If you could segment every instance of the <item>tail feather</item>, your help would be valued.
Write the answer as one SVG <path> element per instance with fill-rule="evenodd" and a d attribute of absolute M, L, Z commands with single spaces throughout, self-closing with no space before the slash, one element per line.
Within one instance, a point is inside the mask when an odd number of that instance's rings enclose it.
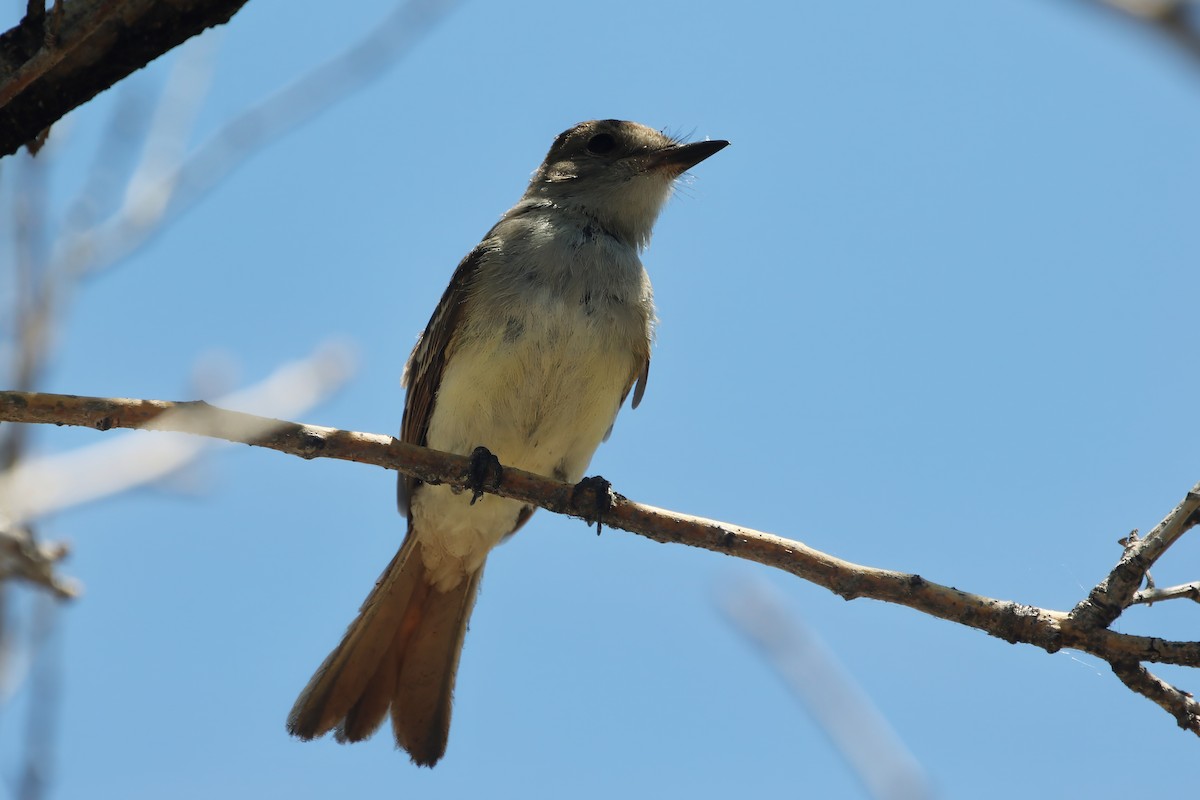
<path fill-rule="evenodd" d="M 288 732 L 306 741 L 333 731 L 340 742 L 366 740 L 382 723 L 390 709 L 396 741 L 419 765 L 432 766 L 444 755 L 450 721 L 452 692 L 462 644 L 483 567 L 446 593 L 433 588 L 420 555 L 417 537 L 410 534 L 364 603 L 356 620 L 350 625 L 341 643 L 326 659 L 303 690 L 288 716 Z"/>
<path fill-rule="evenodd" d="M 396 662 L 398 655 L 394 646 L 389 648 L 374 675 L 368 679 L 356 701 L 350 707 L 334 729 L 335 739 L 341 743 L 351 743 L 366 740 L 380 727 L 387 715 L 394 690 L 395 677 L 398 673 Z"/>
<path fill-rule="evenodd" d="M 383 722 L 393 701 L 401 674 L 404 656 L 412 647 L 411 640 L 414 632 L 424 624 L 423 620 L 431 585 L 417 577 L 410 590 L 403 594 L 405 598 L 403 605 L 396 603 L 400 612 L 388 629 L 379 628 L 379 638 L 390 637 L 387 647 L 368 676 L 365 672 L 370 665 L 364 658 L 364 676 L 361 689 L 351 693 L 353 700 L 334 732 L 337 740 L 342 743 L 362 741 L 370 737 Z"/>
<path fill-rule="evenodd" d="M 445 593 L 432 589 L 419 625 L 415 626 L 403 652 L 391 707 L 392 728 L 398 745 L 408 751 L 415 763 L 432 767 L 445 753 L 451 715 L 451 703 L 457 670 L 467 625 L 476 597 L 482 568 L 467 577 L 451 592 Z"/>

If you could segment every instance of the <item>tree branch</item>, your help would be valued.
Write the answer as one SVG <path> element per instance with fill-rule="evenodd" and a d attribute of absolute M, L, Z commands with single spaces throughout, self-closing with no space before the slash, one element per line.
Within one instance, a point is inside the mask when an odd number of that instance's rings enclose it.
<path fill-rule="evenodd" d="M 1112 624 L 1128 606 L 1134 603 L 1134 595 L 1148 571 L 1167 549 L 1200 520 L 1200 483 L 1196 483 L 1178 506 L 1169 513 L 1144 539 L 1138 539 L 1135 532 L 1130 535 L 1124 552 L 1116 567 L 1071 612 L 1071 618 L 1093 625 L 1107 626 Z"/>
<path fill-rule="evenodd" d="M 1200 736 L 1200 721 L 1190 696 L 1132 668 L 1143 661 L 1200 667 L 1200 642 L 1173 641 L 1114 632 L 1088 614 L 1072 614 L 973 594 L 926 580 L 919 575 L 854 564 L 780 536 L 639 504 L 617 495 L 603 517 L 603 524 L 635 533 L 659 542 L 687 544 L 777 568 L 822 586 L 848 600 L 863 597 L 895 603 L 988 633 L 1011 643 L 1027 643 L 1052 653 L 1068 647 L 1105 659 L 1128 686 L 1160 704 L 1191 731 Z M 0 392 L 0 421 L 82 426 L 97 429 L 134 428 L 192 433 L 267 448 L 308 459 L 320 457 L 352 461 L 392 469 L 428 482 L 464 487 L 468 484 L 468 458 L 401 442 L 392 437 L 282 421 L 216 408 L 206 403 L 91 397 L 22 392 Z M 507 466 L 491 492 L 558 513 L 589 519 L 594 518 L 596 500 L 590 491 Z M 1180 520 L 1193 517 L 1194 491 L 1145 541 L 1142 552 L 1157 558 L 1176 537 Z"/>
<path fill-rule="evenodd" d="M 1190 599 L 1200 604 L 1200 581 L 1192 581 L 1192 582 L 1164 588 L 1148 588 L 1136 591 L 1131 599 L 1131 604 L 1145 604 L 1150 605 L 1157 602 L 1175 599 Z"/>
<path fill-rule="evenodd" d="M 28 13 L 17 26 L 0 35 L 0 156 L 11 154 L 70 111 L 184 41 L 213 26 L 227 22 L 247 0 L 58 0 L 48 21 L 43 13 Z"/>
<path fill-rule="evenodd" d="M 1131 690 L 1146 697 L 1157 704 L 1173 716 L 1180 728 L 1194 732 L 1200 731 L 1200 707 L 1191 694 L 1182 691 L 1160 679 L 1137 662 L 1117 660 L 1109 663 L 1114 673 Z"/>

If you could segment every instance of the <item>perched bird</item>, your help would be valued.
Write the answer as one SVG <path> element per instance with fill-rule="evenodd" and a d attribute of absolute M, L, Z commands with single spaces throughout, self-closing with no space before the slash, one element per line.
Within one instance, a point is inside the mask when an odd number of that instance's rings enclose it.
<path fill-rule="evenodd" d="M 631 390 L 636 408 L 647 383 L 654 316 L 651 284 L 638 256 L 678 176 L 726 146 L 726 141 L 681 142 L 640 124 L 615 120 L 583 122 L 558 136 L 524 194 L 459 265 L 404 369 L 406 395 L 401 440 L 464 455 L 483 445 L 505 465 L 577 483 Z M 290 712 L 288 730 L 304 740 L 333 731 L 340 742 L 368 739 L 390 713 L 396 741 L 418 765 L 432 766 L 445 754 L 451 713 L 451 697 L 466 629 L 488 552 L 527 521 L 534 508 L 493 494 L 479 500 L 447 486 L 425 484 L 400 475 L 399 506 L 409 519 L 406 538 L 339 644 L 313 676 Z"/>

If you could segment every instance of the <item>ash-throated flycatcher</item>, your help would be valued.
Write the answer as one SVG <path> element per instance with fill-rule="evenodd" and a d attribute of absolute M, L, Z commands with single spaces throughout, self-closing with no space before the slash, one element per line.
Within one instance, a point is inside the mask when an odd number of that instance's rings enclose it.
<path fill-rule="evenodd" d="M 558 136 L 525 193 L 460 264 L 405 367 L 406 398 L 401 440 L 464 455 L 483 444 L 504 464 L 569 482 L 578 482 L 631 388 L 636 408 L 647 382 L 654 315 L 651 285 L 639 257 L 677 176 L 729 144 L 724 141 L 684 143 L 632 121 L 603 120 L 581 123 Z M 488 552 L 529 518 L 534 508 L 493 494 L 473 504 L 469 494 L 399 476 L 399 505 L 408 518 L 408 535 L 339 644 L 316 672 L 290 712 L 288 730 L 304 740 L 333 731 L 340 742 L 367 739 L 390 713 L 397 744 L 419 765 L 432 766 L 445 754 L 451 711 L 451 697 L 465 632 Z"/>

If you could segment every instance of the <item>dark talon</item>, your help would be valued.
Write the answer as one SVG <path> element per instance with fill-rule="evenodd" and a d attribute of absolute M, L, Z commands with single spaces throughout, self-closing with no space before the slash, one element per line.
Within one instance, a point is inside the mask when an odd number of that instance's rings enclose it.
<path fill-rule="evenodd" d="M 467 484 L 472 492 L 471 505 L 484 496 L 486 489 L 494 490 L 499 488 L 502 475 L 502 468 L 499 459 L 485 447 L 479 445 L 470 453 L 467 474 Z"/>
<path fill-rule="evenodd" d="M 593 505 L 594 519 L 592 515 L 584 514 L 584 519 L 590 524 L 593 520 L 597 526 L 597 536 L 601 533 L 603 516 L 612 509 L 614 496 L 611 483 L 601 476 L 593 476 L 582 479 L 572 490 L 572 504 L 577 506 L 585 504 L 590 501 Z M 580 497 L 584 493 L 591 493 L 591 498 Z"/>

